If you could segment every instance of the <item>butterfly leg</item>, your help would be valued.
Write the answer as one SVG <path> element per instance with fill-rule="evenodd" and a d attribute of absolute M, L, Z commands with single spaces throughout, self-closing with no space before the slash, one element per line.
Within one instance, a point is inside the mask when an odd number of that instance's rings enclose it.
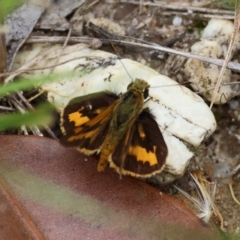
<path fill-rule="evenodd" d="M 108 160 L 106 159 L 100 159 L 98 165 L 97 170 L 99 171 L 97 172 L 101 172 L 104 171 L 108 163 Z"/>
<path fill-rule="evenodd" d="M 102 146 L 101 151 L 100 157 L 97 169 L 99 172 L 104 171 L 104 170 L 108 164 L 108 159 L 111 154 L 112 154 L 116 147 L 116 144 L 114 140 L 111 135 L 107 135 L 106 139 L 104 141 Z"/>

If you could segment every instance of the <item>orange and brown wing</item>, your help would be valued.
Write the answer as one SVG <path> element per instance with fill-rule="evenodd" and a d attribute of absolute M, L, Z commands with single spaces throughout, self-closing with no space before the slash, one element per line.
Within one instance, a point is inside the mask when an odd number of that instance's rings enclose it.
<path fill-rule="evenodd" d="M 99 150 L 107 134 L 109 125 L 114 108 L 117 102 L 118 96 L 108 93 L 104 93 L 96 93 L 81 97 L 76 98 L 71 101 L 66 107 L 61 117 L 61 128 L 63 133 L 63 137 L 59 139 L 61 143 L 66 146 L 77 147 L 83 152 L 87 154 L 91 154 Z"/>
<path fill-rule="evenodd" d="M 156 174 L 162 171 L 165 164 L 168 152 L 167 146 L 158 125 L 148 110 L 149 109 L 145 109 L 139 116 L 135 123 L 133 123 L 132 128 L 129 128 L 125 135 L 124 139 L 120 141 L 116 149 L 110 157 L 110 166 L 116 169 L 120 173 L 130 175 L 137 177 L 142 177 L 146 178 Z M 125 156 L 124 160 L 121 156 Z"/>

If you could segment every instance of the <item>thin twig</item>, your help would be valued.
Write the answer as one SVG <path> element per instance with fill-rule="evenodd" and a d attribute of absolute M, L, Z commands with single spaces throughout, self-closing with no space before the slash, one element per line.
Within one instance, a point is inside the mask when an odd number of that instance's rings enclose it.
<path fill-rule="evenodd" d="M 25 125 L 23 125 L 19 128 L 22 130 L 20 131 L 24 133 L 24 135 L 30 135 L 28 133 Z M 19 131 L 19 133 L 20 133 L 20 132 Z"/>
<path fill-rule="evenodd" d="M 225 176 L 225 178 L 232 178 L 240 169 L 240 164 L 238 164 L 230 173 Z"/>
<path fill-rule="evenodd" d="M 240 164 L 239 164 L 231 171 L 230 175 L 232 176 L 236 174 L 238 170 L 239 172 L 240 168 Z"/>
<path fill-rule="evenodd" d="M 34 108 L 33 107 L 22 94 L 18 92 L 17 95 L 29 109 L 33 110 Z"/>
<path fill-rule="evenodd" d="M 0 106 L 1 111 L 2 110 L 11 111 L 15 111 L 15 109 L 10 107 L 2 106 Z"/>
<path fill-rule="evenodd" d="M 234 202 L 238 204 L 239 206 L 240 204 L 240 203 L 235 196 L 232 185 L 232 182 L 229 182 L 228 184 L 232 198 L 233 198 Z"/>
<path fill-rule="evenodd" d="M 29 103 L 40 96 L 46 92 L 42 90 L 39 91 L 39 92 L 30 98 L 28 100 Z"/>
<path fill-rule="evenodd" d="M 230 15 L 234 15 L 233 12 L 233 11 L 217 9 L 198 7 L 193 4 L 192 5 L 189 3 L 182 3 L 182 4 L 178 2 L 175 3 L 157 2 L 154 3 L 149 1 L 150 2 L 143 2 L 142 5 L 145 6 L 159 7 L 160 8 L 177 10 L 184 11 L 190 11 L 208 13 L 215 13 L 221 15 L 225 15 L 223 14 Z M 137 5 L 139 5 L 139 1 L 127 0 L 122 0 L 119 2 L 125 3 Z M 111 0 L 107 0 L 107 2 L 112 3 L 114 3 L 115 2 Z"/>
<path fill-rule="evenodd" d="M 226 55 L 224 62 L 218 77 L 217 81 L 212 97 L 210 107 L 211 110 L 214 103 L 221 84 L 222 78 L 225 71 L 227 65 L 230 60 L 232 51 L 238 32 L 240 24 L 240 4 L 238 0 L 236 2 L 235 14 L 234 29 L 233 34 L 230 41 Z"/>
<path fill-rule="evenodd" d="M 19 111 L 20 112 L 23 114 L 27 113 L 26 112 L 24 108 L 22 108 L 21 103 L 13 96 L 11 96 L 11 101 L 12 103 Z M 34 135 L 43 136 L 43 135 L 40 131 L 38 127 L 35 125 L 29 127 Z"/>
<path fill-rule="evenodd" d="M 29 109 L 33 110 L 34 108 L 27 100 L 22 94 L 18 93 L 17 94 L 19 97 Z M 58 139 L 51 129 L 46 125 L 44 124 L 43 126 L 46 131 L 47 131 L 49 135 L 55 139 Z"/>
<path fill-rule="evenodd" d="M 61 50 L 62 51 L 59 51 L 58 55 L 55 61 L 55 65 L 58 63 L 59 59 L 61 56 L 64 50 L 67 45 L 68 41 L 69 43 L 69 38 L 71 37 L 72 29 L 72 27 L 70 27 L 68 33 L 67 37 L 66 37 L 62 47 Z M 50 70 L 50 73 L 52 73 L 54 69 L 54 68 L 53 66 Z"/>
<path fill-rule="evenodd" d="M 240 84 L 240 82 L 232 82 L 228 83 L 221 83 L 220 86 L 223 87 L 221 86 L 226 86 Z M 215 89 L 215 87 L 211 87 L 203 91 L 197 91 L 194 93 L 200 94 L 210 91 L 211 91 Z"/>
<path fill-rule="evenodd" d="M 83 57 L 78 57 L 70 59 L 60 63 L 44 67 L 36 68 L 26 68 L 24 69 L 20 68 L 12 72 L 9 72 L 0 74 L 0 78 L 2 76 L 9 76 L 8 79 L 8 81 L 12 80 L 15 77 L 21 74 L 26 72 L 42 70 L 51 69 L 53 67 L 54 67 L 58 66 L 63 65 L 69 62 L 83 58 L 85 58 L 88 56 L 81 56 Z M 97 57 L 94 58 L 97 59 Z"/>
<path fill-rule="evenodd" d="M 22 72 L 26 72 L 28 71 L 27 69 L 29 68 L 37 62 L 41 61 L 41 60 L 45 57 L 49 54 L 49 52 L 53 51 L 50 49 L 48 49 L 39 56 L 31 60 L 22 66 L 16 71 L 12 72 L 9 74 L 8 74 L 9 76 L 5 79 L 4 83 L 6 84 L 11 81 L 18 75 Z M 5 76 L 7 75 L 1 74 L 1 75 Z"/>
<path fill-rule="evenodd" d="M 135 47 L 144 48 L 150 50 L 155 50 L 169 53 L 182 56 L 187 58 L 191 58 L 199 60 L 205 62 L 213 64 L 219 66 L 223 66 L 224 60 L 220 59 L 216 59 L 191 53 L 189 52 L 183 52 L 175 50 L 170 48 L 164 47 L 154 43 L 145 44 L 141 43 L 125 41 L 124 40 L 112 39 L 99 39 L 104 43 L 110 43 L 108 42 L 114 43 L 118 43 L 118 44 L 127 46 L 131 47 Z M 59 38 L 53 37 L 55 38 L 48 37 L 44 38 L 44 37 L 38 39 L 34 38 L 31 37 L 28 41 L 29 42 L 44 42 L 48 41 L 53 42 L 59 42 L 63 41 L 64 38 L 59 37 Z M 86 43 L 94 39 L 95 38 L 85 37 L 76 37 L 72 38 L 72 36 L 69 41 L 71 42 Z M 235 62 L 229 62 L 226 67 L 230 69 L 235 71 L 240 72 L 240 64 Z M 65 63 L 60 63 L 63 64 Z"/>
<path fill-rule="evenodd" d="M 196 17 L 200 19 L 212 19 L 212 18 L 233 20 L 234 19 L 234 15 L 219 15 L 213 14 L 197 13 L 191 13 L 191 19 L 192 18 Z M 161 16 L 189 16 L 190 14 L 187 12 L 168 11 L 167 12 L 163 11 L 165 12 L 161 12 Z"/>

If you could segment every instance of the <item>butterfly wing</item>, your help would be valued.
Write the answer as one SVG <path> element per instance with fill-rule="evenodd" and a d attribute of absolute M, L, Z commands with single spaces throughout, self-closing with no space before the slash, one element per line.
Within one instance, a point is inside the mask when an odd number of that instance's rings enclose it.
<path fill-rule="evenodd" d="M 117 102 L 118 97 L 113 94 L 100 92 L 102 93 L 97 93 L 91 94 L 73 99 L 65 108 L 61 117 L 61 129 L 63 133 L 63 137 L 59 140 L 64 146 L 78 147 L 80 151 L 84 152 L 86 154 L 92 154 L 96 152 L 100 151 L 101 146 L 107 134 L 109 125 L 114 108 Z"/>
<path fill-rule="evenodd" d="M 140 114 L 138 118 L 127 131 L 124 138 L 120 141 L 116 149 L 109 158 L 110 166 L 116 169 L 120 173 L 130 175 L 137 177 L 143 177 L 147 178 L 157 173 L 161 172 L 165 164 L 166 158 L 168 153 L 167 146 L 158 125 L 150 113 L 148 109 L 144 109 L 144 111 Z"/>

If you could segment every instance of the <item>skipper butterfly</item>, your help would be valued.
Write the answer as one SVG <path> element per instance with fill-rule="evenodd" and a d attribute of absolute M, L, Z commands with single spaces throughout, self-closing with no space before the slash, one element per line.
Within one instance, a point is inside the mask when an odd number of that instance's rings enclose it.
<path fill-rule="evenodd" d="M 137 79 L 129 84 L 126 92 L 119 96 L 109 92 L 99 92 L 75 98 L 66 106 L 61 116 L 61 128 L 64 136 L 59 140 L 65 146 L 78 148 L 83 154 L 90 155 L 96 153 L 100 153 L 100 157 L 97 169 L 100 172 L 104 170 L 108 164 L 116 170 L 121 175 L 130 175 L 136 177 L 148 178 L 162 171 L 168 154 L 167 146 L 158 125 L 147 107 L 143 107 L 148 98 L 149 85 L 145 80 Z"/>

